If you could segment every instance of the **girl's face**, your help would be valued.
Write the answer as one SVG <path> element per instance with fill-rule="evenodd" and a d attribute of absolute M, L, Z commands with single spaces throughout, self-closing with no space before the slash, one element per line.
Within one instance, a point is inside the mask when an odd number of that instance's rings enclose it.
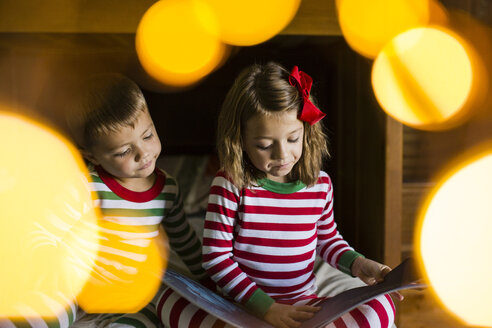
<path fill-rule="evenodd" d="M 297 111 L 291 111 L 267 116 L 258 114 L 249 119 L 246 123 L 244 134 L 244 141 L 243 147 L 251 162 L 257 169 L 265 173 L 268 179 L 279 182 L 287 182 L 287 176 L 298 161 L 302 155 L 304 128 L 303 124 L 297 117 Z"/>
<path fill-rule="evenodd" d="M 156 162 L 161 150 L 161 144 L 148 110 L 144 110 L 139 113 L 134 122 L 134 127 L 128 126 L 123 126 L 117 131 L 104 136 L 99 137 L 95 145 L 88 153 L 86 157 L 95 165 L 100 165 L 117 180 L 124 186 L 132 190 L 139 191 L 143 191 L 138 189 L 150 187 L 148 182 L 153 182 L 153 174 Z"/>

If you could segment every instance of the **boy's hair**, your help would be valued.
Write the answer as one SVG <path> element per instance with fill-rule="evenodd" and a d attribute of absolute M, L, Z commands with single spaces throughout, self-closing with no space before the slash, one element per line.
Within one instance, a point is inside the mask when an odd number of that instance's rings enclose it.
<path fill-rule="evenodd" d="M 294 110 L 299 114 L 303 104 L 302 98 L 297 88 L 289 84 L 288 80 L 290 73 L 277 63 L 270 62 L 264 65 L 255 64 L 242 71 L 227 94 L 218 118 L 217 147 L 221 167 L 228 175 L 236 186 L 240 188 L 251 186 L 259 179 L 264 178 L 265 174 L 252 165 L 243 149 L 243 135 L 247 121 L 256 114 L 269 116 Z M 287 177 L 293 180 L 299 180 L 309 186 L 315 184 L 322 166 L 323 158 L 328 155 L 326 136 L 320 122 L 312 125 L 303 121 L 304 128 L 303 149 L 301 157 Z"/>
<path fill-rule="evenodd" d="M 97 139 L 99 137 L 115 131 L 124 126 L 133 126 L 135 119 L 141 111 L 145 111 L 147 106 L 142 92 L 135 82 L 119 74 L 107 73 L 96 75 L 85 81 L 80 96 L 76 99 L 75 103 L 67 118 L 67 122 L 69 133 L 80 148 L 87 150 L 94 146 Z"/>

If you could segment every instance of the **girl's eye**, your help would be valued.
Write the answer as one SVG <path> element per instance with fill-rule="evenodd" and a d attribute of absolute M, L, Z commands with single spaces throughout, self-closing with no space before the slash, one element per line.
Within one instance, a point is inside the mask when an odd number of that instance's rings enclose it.
<path fill-rule="evenodd" d="M 296 137 L 298 138 L 288 140 L 288 142 L 293 143 L 295 143 L 299 141 L 299 137 Z"/>
<path fill-rule="evenodd" d="M 270 145 L 266 146 L 258 145 L 256 147 L 261 150 L 266 150 L 270 148 L 272 146 Z"/>
<path fill-rule="evenodd" d="M 117 157 L 123 157 L 129 153 L 130 151 L 130 149 L 126 149 L 124 152 L 118 153 L 113 156 Z"/>
<path fill-rule="evenodd" d="M 147 140 L 148 140 L 152 138 L 153 137 L 153 133 L 150 133 L 150 134 L 146 136 L 142 139 Z"/>

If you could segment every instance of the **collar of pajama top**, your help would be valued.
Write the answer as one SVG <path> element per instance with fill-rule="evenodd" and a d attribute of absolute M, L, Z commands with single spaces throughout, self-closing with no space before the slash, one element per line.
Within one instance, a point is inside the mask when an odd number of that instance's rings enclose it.
<path fill-rule="evenodd" d="M 294 193 L 306 187 L 306 185 L 300 181 L 285 183 L 278 182 L 264 178 L 265 179 L 262 179 L 258 180 L 258 185 L 263 188 L 269 191 L 281 194 L 289 194 Z"/>
<path fill-rule="evenodd" d="M 102 181 L 107 185 L 110 190 L 120 197 L 126 200 L 133 202 L 139 202 L 137 203 L 147 202 L 156 198 L 161 192 L 166 180 L 165 176 L 163 172 L 157 168 L 155 170 L 156 175 L 156 179 L 153 186 L 149 190 L 141 192 L 137 192 L 126 188 L 119 183 L 107 172 L 100 166 L 96 166 L 95 169 Z"/>

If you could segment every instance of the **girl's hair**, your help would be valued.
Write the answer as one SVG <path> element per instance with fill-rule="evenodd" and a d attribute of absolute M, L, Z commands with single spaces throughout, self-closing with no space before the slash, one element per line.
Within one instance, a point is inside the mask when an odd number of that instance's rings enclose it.
<path fill-rule="evenodd" d="M 77 100 L 77 104 L 72 109 L 67 119 L 67 124 L 69 129 L 69 133 L 80 148 L 89 149 L 94 145 L 98 137 L 102 136 L 115 131 L 124 126 L 134 126 L 134 122 L 140 111 L 147 111 L 147 106 L 143 95 L 139 87 L 131 80 L 120 74 L 107 73 L 94 76 L 84 82 L 83 90 Z"/>
<path fill-rule="evenodd" d="M 277 63 L 271 62 L 264 65 L 255 64 L 242 71 L 227 94 L 218 118 L 217 147 L 221 169 L 226 172 L 236 186 L 240 188 L 251 186 L 266 175 L 252 165 L 243 149 L 243 140 L 246 122 L 255 115 L 273 115 L 294 110 L 299 114 L 303 105 L 302 97 L 297 88 L 289 84 L 289 77 L 290 73 Z M 309 186 L 315 184 L 322 166 L 323 158 L 328 155 L 326 136 L 320 122 L 311 125 L 304 121 L 303 151 L 301 157 L 289 174 L 289 178 L 293 180 L 299 180 Z"/>

